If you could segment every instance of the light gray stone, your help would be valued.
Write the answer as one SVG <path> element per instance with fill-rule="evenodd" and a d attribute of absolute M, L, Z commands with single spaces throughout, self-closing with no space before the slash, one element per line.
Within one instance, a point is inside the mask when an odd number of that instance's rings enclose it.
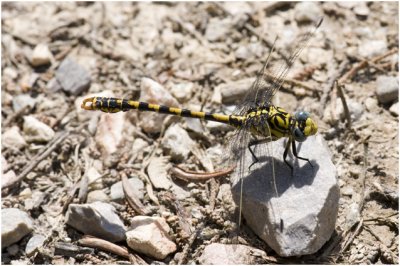
<path fill-rule="evenodd" d="M 244 245 L 232 245 L 216 243 L 213 243 L 206 246 L 202 254 L 199 258 L 199 264 L 206 265 L 232 265 L 243 264 L 245 265 L 262 263 L 262 257 L 266 257 L 267 255 L 264 250 L 257 249 Z"/>
<path fill-rule="evenodd" d="M 100 202 L 95 202 L 88 204 L 70 204 L 66 216 L 66 223 L 78 230 L 86 234 L 92 235 L 113 242 L 124 241 L 126 229 L 122 221 L 116 213 L 115 209 L 111 204 Z"/>
<path fill-rule="evenodd" d="M 12 244 L 17 242 L 33 230 L 33 224 L 32 220 L 27 213 L 16 208 L 9 208 L 7 209 L 2 209 L 1 212 L 2 221 L 1 224 L 1 244 L 2 248 L 10 246 Z"/>
<path fill-rule="evenodd" d="M 181 128 L 179 124 L 174 124 L 167 129 L 163 138 L 161 144 L 164 150 L 170 155 L 172 159 L 179 162 L 183 160 L 187 159 L 191 151 L 195 144 L 186 131 L 182 128 Z"/>
<path fill-rule="evenodd" d="M 36 250 L 37 252 L 37 249 L 43 246 L 44 242 L 46 239 L 46 237 L 42 235 L 36 234 L 31 237 L 26 246 L 25 251 L 27 255 L 28 256 L 29 256 L 33 255 Z"/>
<path fill-rule="evenodd" d="M 392 102 L 396 100 L 398 100 L 399 88 L 398 77 L 386 76 L 379 76 L 376 81 L 377 85 L 376 90 L 376 94 L 379 102 L 384 104 Z"/>
<path fill-rule="evenodd" d="M 294 160 L 290 152 L 286 159 L 293 165 L 294 169 L 292 177 L 290 169 L 283 161 L 282 157 L 284 150 L 284 139 L 279 140 L 271 143 L 275 174 L 275 179 L 272 173 L 271 155 L 267 154 L 263 157 L 259 158 L 261 162 L 253 165 L 250 173 L 243 176 L 242 213 L 248 224 L 256 234 L 281 256 L 297 256 L 315 253 L 328 241 L 335 228 L 335 223 L 338 212 L 339 190 L 337 182 L 337 171 L 331 160 L 331 155 L 326 143 L 320 135 L 310 137 L 300 145 L 296 143 L 298 155 L 310 159 L 313 167 L 303 160 Z M 240 201 L 240 182 L 236 182 L 232 189 L 235 201 L 238 205 Z M 247 151 L 245 164 L 249 165 L 253 160 L 251 156 Z"/>
<path fill-rule="evenodd" d="M 33 117 L 34 116 L 24 116 L 23 119 L 24 117 L 23 131 L 25 135 L 25 140 L 28 142 L 48 142 L 54 137 L 55 133 L 53 129 L 47 125 Z"/>
<path fill-rule="evenodd" d="M 170 229 L 164 218 L 156 217 L 140 216 L 136 216 L 132 219 L 132 223 L 131 225 L 132 229 L 127 232 L 126 235 L 127 242 L 129 247 L 136 251 L 157 259 L 162 260 L 166 258 L 169 254 L 176 251 L 176 244 L 169 239 L 168 233 Z"/>
<path fill-rule="evenodd" d="M 132 189 L 132 191 L 138 199 L 143 199 L 144 193 L 143 194 L 144 185 L 142 180 L 141 180 L 137 177 L 132 177 L 128 179 L 128 181 L 131 185 Z M 125 197 L 122 186 L 122 181 L 119 181 L 111 186 L 110 191 L 110 196 L 113 201 L 120 201 L 124 199 Z"/>

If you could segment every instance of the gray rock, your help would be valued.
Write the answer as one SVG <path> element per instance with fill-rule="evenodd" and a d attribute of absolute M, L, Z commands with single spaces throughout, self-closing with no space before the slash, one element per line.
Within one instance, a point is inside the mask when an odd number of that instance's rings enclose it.
<path fill-rule="evenodd" d="M 143 199 L 144 193 L 143 194 L 144 185 L 142 180 L 141 180 L 137 177 L 132 177 L 128 179 L 128 180 L 131 185 L 132 189 L 132 191 L 138 199 Z M 110 196 L 113 201 L 122 201 L 125 197 L 122 186 L 122 181 L 119 181 L 111 186 L 110 191 Z"/>
<path fill-rule="evenodd" d="M 253 83 L 255 79 L 253 78 L 246 78 L 244 79 L 228 83 L 222 84 L 218 86 L 221 92 L 222 102 L 224 104 L 232 104 L 243 99 L 243 98 L 246 94 Z"/>
<path fill-rule="evenodd" d="M 377 79 L 376 84 L 377 82 L 376 94 L 379 102 L 384 104 L 392 102 L 396 100 L 398 100 L 399 88 L 398 78 L 397 77 L 387 76 L 379 76 Z"/>
<path fill-rule="evenodd" d="M 55 133 L 52 128 L 32 116 L 24 116 L 23 119 L 24 117 L 23 131 L 25 135 L 25 140 L 28 142 L 47 142 L 49 141 L 54 137 Z"/>
<path fill-rule="evenodd" d="M 231 26 L 231 20 L 227 18 L 226 18 L 222 20 L 218 18 L 211 18 L 208 24 L 206 29 L 205 34 L 206 39 L 212 42 L 221 41 L 226 39 L 229 33 Z"/>
<path fill-rule="evenodd" d="M 363 57 L 367 58 L 371 58 L 375 56 L 383 53 L 387 51 L 387 44 L 386 40 L 372 40 L 370 41 L 366 41 L 361 43 L 358 48 L 358 54 Z"/>
<path fill-rule="evenodd" d="M 391 106 L 389 110 L 391 114 L 395 116 L 399 116 L 399 103 L 397 102 Z"/>
<path fill-rule="evenodd" d="M 33 230 L 33 224 L 32 220 L 27 213 L 20 210 L 16 208 L 10 208 L 6 209 L 2 209 L 1 212 L 2 221 L 1 224 L 1 244 L 2 248 L 10 246 L 12 244 L 17 242 Z"/>
<path fill-rule="evenodd" d="M 91 81 L 90 73 L 83 67 L 70 58 L 66 58 L 60 65 L 56 72 L 56 78 L 61 85 L 64 91 L 76 96 L 80 94 L 85 90 L 89 88 Z"/>
<path fill-rule="evenodd" d="M 314 21 L 323 14 L 323 12 L 320 7 L 316 2 L 300 2 L 296 4 L 295 9 L 295 17 L 296 21 L 301 23 L 306 22 L 312 22 Z"/>
<path fill-rule="evenodd" d="M 259 158 L 262 163 L 258 163 L 252 166 L 251 173 L 243 176 L 242 213 L 248 224 L 256 234 L 281 256 L 297 256 L 315 253 L 328 241 L 333 232 L 338 211 L 339 191 L 336 174 L 336 169 L 331 160 L 331 154 L 321 135 L 310 137 L 300 145 L 297 144 L 297 151 L 299 156 L 309 158 L 313 166 L 302 160 L 294 160 L 290 152 L 287 159 L 294 167 L 293 177 L 289 168 L 283 161 L 282 157 L 284 150 L 284 139 L 279 140 L 271 143 L 272 152 L 274 160 L 275 179 L 272 174 L 271 157 L 267 155 L 263 158 Z M 231 188 L 236 203 L 240 203 L 240 181 Z M 247 151 L 245 164 L 249 165 L 253 160 Z"/>
<path fill-rule="evenodd" d="M 31 64 L 35 67 L 49 64 L 51 62 L 52 56 L 52 55 L 47 45 L 47 44 L 42 43 L 40 44 L 39 44 L 34 48 L 31 60 Z"/>
<path fill-rule="evenodd" d="M 3 147 L 13 148 L 17 149 L 21 149 L 27 145 L 24 138 L 22 136 L 18 127 L 17 126 L 13 126 L 5 131 L 4 132 L 1 137 Z"/>
<path fill-rule="evenodd" d="M 7 246 L 7 251 L 9 255 L 14 256 L 18 254 L 19 250 L 19 246 L 16 244 L 14 244 L 12 245 L 8 247 Z"/>
<path fill-rule="evenodd" d="M 37 235 L 33 235 L 28 242 L 25 249 L 27 256 L 29 256 L 33 255 L 35 251 L 36 251 L 41 247 L 43 246 L 44 242 L 46 239 L 46 237 L 42 235 L 38 235 L 37 233 Z"/>
<path fill-rule="evenodd" d="M 110 199 L 106 193 L 102 190 L 93 190 L 95 191 L 91 191 L 88 193 L 86 202 L 88 203 L 97 202 L 95 201 L 105 202 L 109 202 L 110 200 Z"/>
<path fill-rule="evenodd" d="M 228 265 L 247 264 L 245 265 L 262 263 L 262 257 L 266 257 L 268 255 L 262 250 L 253 248 L 248 246 L 242 245 L 231 245 L 217 243 L 213 243 L 206 246 L 202 254 L 199 258 L 199 264 L 206 265 Z"/>
<path fill-rule="evenodd" d="M 115 212 L 115 208 L 111 205 L 107 203 L 97 202 L 87 204 L 70 204 L 66 216 L 66 222 L 67 224 L 84 233 L 98 237 L 112 242 L 116 242 L 124 240 L 126 230 L 124 224 Z"/>
<path fill-rule="evenodd" d="M 181 128 L 179 124 L 175 124 L 167 129 L 163 138 L 161 144 L 165 152 L 170 155 L 172 159 L 179 162 L 183 160 L 187 159 L 191 151 L 195 144 L 188 134 L 185 130 Z"/>
<path fill-rule="evenodd" d="M 126 233 L 126 237 L 128 246 L 134 250 L 147 255 L 154 258 L 161 260 L 165 259 L 169 254 L 176 251 L 176 244 L 169 239 L 168 233 L 170 229 L 164 218 L 156 217 L 141 216 L 137 216 L 132 219 L 131 230 Z"/>

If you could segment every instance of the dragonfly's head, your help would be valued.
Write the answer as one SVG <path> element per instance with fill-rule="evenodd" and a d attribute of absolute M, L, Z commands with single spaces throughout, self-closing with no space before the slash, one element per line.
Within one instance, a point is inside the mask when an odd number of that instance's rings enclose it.
<path fill-rule="evenodd" d="M 298 111 L 300 112 L 296 112 L 294 117 L 296 122 L 294 127 L 292 131 L 292 135 L 296 141 L 301 142 L 305 141 L 308 136 L 314 135 L 317 133 L 318 127 L 316 123 L 312 120 L 309 113 L 304 111 Z"/>

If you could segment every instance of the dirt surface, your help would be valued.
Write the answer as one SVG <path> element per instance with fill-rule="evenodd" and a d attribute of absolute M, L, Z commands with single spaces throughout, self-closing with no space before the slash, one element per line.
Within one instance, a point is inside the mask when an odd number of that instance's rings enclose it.
<path fill-rule="evenodd" d="M 299 263 L 398 264 L 398 163 L 398 81 L 395 95 L 384 99 L 380 98 L 379 86 L 388 87 L 382 77 L 398 79 L 398 2 L 350 3 L 231 3 L 220 5 L 209 3 L 16 3 L 2 2 L 2 209 L 17 208 L 28 213 L 34 222 L 34 233 L 45 235 L 44 244 L 28 256 L 24 250 L 33 233 L 27 235 L 15 244 L 2 250 L 2 263 L 51 264 L 127 264 L 130 259 L 96 248 L 90 254 L 81 249 L 60 254 L 60 243 L 67 243 L 79 248 L 83 234 L 65 223 L 65 213 L 70 203 L 86 203 L 88 198 L 87 193 L 100 190 L 110 197 L 110 187 L 124 176 L 136 176 L 144 182 L 142 205 L 152 210 L 154 216 L 163 216 L 171 228 L 169 233 L 178 250 L 159 262 L 154 259 L 131 250 L 130 262 L 143 263 L 189 264 L 196 262 L 207 244 L 214 243 L 230 243 L 238 214 L 222 197 L 229 181 L 228 177 L 197 183 L 187 183 L 172 178 L 165 170 L 173 164 L 194 171 L 211 171 L 218 168 L 207 155 L 211 149 L 223 145 L 229 130 L 206 123 L 190 122 L 186 119 L 164 118 L 157 124 L 151 126 L 151 119 L 135 111 L 110 115 L 82 110 L 79 105 L 87 95 L 102 95 L 138 99 L 143 89 L 142 78 L 147 77 L 161 84 L 182 108 L 229 113 L 233 105 L 218 91 L 221 86 L 255 76 L 270 52 L 275 36 L 279 37 L 271 61 L 276 62 L 288 53 L 297 36 L 311 28 L 318 17 L 324 16 L 323 23 L 293 66 L 274 102 L 291 112 L 302 108 L 312 113 L 332 152 L 332 159 L 337 168 L 341 195 L 336 229 L 330 240 L 315 254 L 294 258 L 281 258 L 244 225 L 240 231 L 241 243 L 267 252 L 258 262 Z M 177 122 L 195 143 L 189 154 L 176 156 L 163 143 L 164 133 Z M 75 80 L 75 74 L 59 71 L 67 57 L 84 69 L 75 72 L 92 81 L 67 91 L 68 82 Z M 150 166 L 169 183 L 171 179 L 184 189 L 162 189 L 149 182 Z M 137 213 L 125 199 L 120 203 L 113 203 L 126 226 Z M 54 131 L 39 137 L 28 129 L 29 116 Z M 18 134 L 23 137 L 10 143 L 5 139 Z M 344 87 L 340 90 L 333 83 L 337 79 Z M 344 94 L 346 109 L 340 96 L 340 91 Z M 154 101 L 165 96 L 153 95 Z M 117 242 L 119 246 L 127 246 L 126 242 Z"/>

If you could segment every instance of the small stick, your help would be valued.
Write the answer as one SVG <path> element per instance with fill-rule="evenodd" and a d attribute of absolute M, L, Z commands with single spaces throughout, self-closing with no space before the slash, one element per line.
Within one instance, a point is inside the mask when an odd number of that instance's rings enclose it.
<path fill-rule="evenodd" d="M 313 88 L 302 82 L 294 79 L 285 78 L 284 80 L 283 78 L 283 82 L 293 86 L 301 87 L 309 91 L 316 92 L 321 92 L 320 90 Z M 273 79 L 274 77 L 274 76 L 268 73 L 265 73 L 263 74 L 269 78 Z"/>
<path fill-rule="evenodd" d="M 200 173 L 192 172 L 184 170 L 183 169 L 176 166 L 171 168 L 171 174 L 172 174 L 180 179 L 181 179 L 188 182 L 194 182 L 199 181 L 201 182 L 206 181 L 213 178 L 225 176 L 233 172 L 236 167 L 236 165 L 234 165 L 228 168 L 228 169 L 216 172 L 210 173 Z"/>
<path fill-rule="evenodd" d="M 98 249 L 116 254 L 127 259 L 129 259 L 129 253 L 127 249 L 123 247 L 121 247 L 115 244 L 105 240 L 88 235 L 84 235 L 82 239 L 78 240 L 78 243 L 81 245 L 93 248 L 97 248 Z"/>
<path fill-rule="evenodd" d="M 342 102 L 346 119 L 347 121 L 347 128 L 350 130 L 352 126 L 350 113 L 348 107 L 342 88 L 345 85 L 340 84 L 337 82 L 336 81 L 336 86 L 338 94 Z"/>
<path fill-rule="evenodd" d="M 372 60 L 367 60 L 367 59 L 355 65 L 339 79 L 339 83 L 342 84 L 346 82 L 346 80 L 350 79 L 360 70 L 368 66 L 368 62 L 372 62 L 374 64 L 383 59 L 395 53 L 397 53 L 398 49 L 396 48 L 393 49 L 387 52 L 382 55 L 377 56 L 371 59 Z"/>
<path fill-rule="evenodd" d="M 370 137 L 369 135 L 367 138 L 363 140 L 364 155 L 363 162 L 363 175 L 360 181 L 361 183 L 362 188 L 361 201 L 359 204 L 359 212 L 361 213 L 364 204 L 365 190 L 365 182 L 367 174 L 368 162 L 367 158 L 368 156 L 368 140 Z"/>
<path fill-rule="evenodd" d="M 322 91 L 321 102 L 319 113 L 321 116 L 323 113 L 324 107 L 325 107 L 328 100 L 329 93 L 332 89 L 335 83 L 346 67 L 349 62 L 346 58 L 339 66 L 337 71 L 336 71 L 330 75 L 329 74 L 330 77 L 327 82 Z"/>
<path fill-rule="evenodd" d="M 347 249 L 354 240 L 355 237 L 360 233 L 361 229 L 363 226 L 363 218 L 361 218 L 357 226 L 357 227 L 354 232 L 350 237 L 343 248 L 341 249 L 340 253 L 342 253 L 347 250 Z"/>
<path fill-rule="evenodd" d="M 149 211 L 140 201 L 133 192 L 132 186 L 131 186 L 125 173 L 123 173 L 121 174 L 122 178 L 122 184 L 124 193 L 127 200 L 129 204 L 135 211 L 141 215 L 145 215 L 149 213 Z"/>

